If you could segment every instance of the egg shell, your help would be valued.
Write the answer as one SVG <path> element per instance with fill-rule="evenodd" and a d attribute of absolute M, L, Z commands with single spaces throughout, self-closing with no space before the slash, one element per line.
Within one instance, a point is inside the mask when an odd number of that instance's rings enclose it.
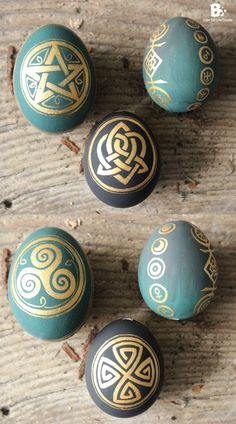
<path fill-rule="evenodd" d="M 143 201 L 153 190 L 157 182 L 160 170 L 160 156 L 157 143 L 152 133 L 145 123 L 138 116 L 126 111 L 112 113 L 104 117 L 92 130 L 86 143 L 84 157 L 84 167 L 85 175 L 88 185 L 96 196 L 105 203 L 113 207 L 124 208 L 133 206 Z"/>
<path fill-rule="evenodd" d="M 153 34 L 147 44 L 144 52 L 143 67 L 143 76 L 146 88 L 153 101 L 158 105 L 170 112 L 187 112 L 198 108 L 207 100 L 209 96 L 215 92 L 219 78 L 219 62 L 217 48 L 209 33 L 197 22 L 186 17 L 175 17 L 161 24 Z"/>
<path fill-rule="evenodd" d="M 150 237 L 145 244 L 139 260 L 138 278 L 140 291 L 145 302 L 156 313 L 166 318 L 175 319 L 188 319 L 201 312 L 207 307 L 214 297 L 218 273 L 218 269 L 214 253 L 209 241 L 199 228 L 189 222 L 183 221 L 172 221 L 164 224 L 157 228 Z"/>
<path fill-rule="evenodd" d="M 54 133 L 68 131 L 82 122 L 85 117 L 91 108 L 95 97 L 96 83 L 94 68 L 90 55 L 81 39 L 70 29 L 58 24 L 49 24 L 39 28 L 29 36 L 23 45 L 17 57 L 14 70 L 13 82 L 15 95 L 21 110 L 29 122 L 36 127 L 43 131 Z"/>
<path fill-rule="evenodd" d="M 81 247 L 75 239 L 68 233 L 58 228 L 49 227 L 40 229 L 30 234 L 20 246 L 13 258 L 8 279 L 8 296 L 11 309 L 18 323 L 29 333 L 38 338 L 46 340 L 56 340 L 65 338 L 74 333 L 85 321 L 92 299 L 93 290 L 92 275 L 88 260 Z"/>
<path fill-rule="evenodd" d="M 94 402 L 105 412 L 113 416 L 126 418 L 140 414 L 150 407 L 156 399 L 162 387 L 164 375 L 164 364 L 162 354 L 160 348 L 151 332 L 143 325 L 135 320 L 127 319 L 119 319 L 112 322 L 100 331 L 94 340 L 90 348 L 86 362 L 85 371 L 86 382 L 87 388 Z"/>

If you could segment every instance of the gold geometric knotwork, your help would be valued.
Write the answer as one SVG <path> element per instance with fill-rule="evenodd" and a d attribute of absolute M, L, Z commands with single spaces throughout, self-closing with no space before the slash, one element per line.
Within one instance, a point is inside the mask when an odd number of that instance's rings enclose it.
<path fill-rule="evenodd" d="M 164 60 L 158 55 L 157 50 L 160 51 L 160 48 L 166 44 L 166 40 L 165 42 L 159 41 L 166 35 L 169 30 L 169 25 L 163 22 L 157 29 L 151 37 L 148 44 L 146 48 L 146 55 L 144 59 L 143 66 L 145 71 L 144 74 L 145 82 L 147 90 L 149 91 L 152 98 L 153 98 L 161 105 L 166 109 L 168 105 L 171 102 L 172 98 L 163 86 L 168 85 L 168 81 L 161 79 L 156 79 L 157 70 Z M 162 85 L 161 87 L 158 85 Z"/>
<path fill-rule="evenodd" d="M 125 186 L 128 184 L 135 174 L 142 174 L 150 171 L 144 160 L 146 153 L 146 142 L 143 136 L 136 132 L 131 130 L 127 124 L 120 122 L 112 129 L 110 133 L 105 134 L 99 141 L 97 147 L 97 153 L 100 164 L 98 165 L 97 172 L 98 175 L 107 176 L 112 176 Z M 106 156 L 104 156 L 104 144 L 105 148 Z M 125 176 L 121 174 L 121 172 L 125 173 Z"/>
<path fill-rule="evenodd" d="M 144 188 L 152 179 L 157 168 L 157 163 L 158 159 L 155 145 L 152 137 L 142 123 L 132 117 L 120 116 L 119 117 L 110 119 L 104 122 L 97 130 L 89 146 L 88 160 L 89 170 L 93 178 L 100 187 L 104 190 L 121 193 L 128 192 L 133 192 Z M 149 158 L 147 163 L 146 157 Z"/>
<path fill-rule="evenodd" d="M 191 231 L 192 235 L 196 241 L 204 247 L 204 249 L 199 249 L 203 252 L 209 254 L 206 262 L 204 268 L 205 273 L 206 273 L 212 282 L 213 286 L 212 287 L 208 287 L 203 290 L 208 291 L 214 291 L 218 275 L 218 268 L 217 263 L 215 257 L 213 253 L 214 252 L 211 246 L 210 242 L 203 232 L 197 227 L 193 225 L 192 224 Z"/>
<path fill-rule="evenodd" d="M 21 86 L 23 94 L 28 104 L 34 109 L 42 114 L 51 115 L 60 115 L 74 112 L 81 108 L 85 101 L 89 92 L 91 76 L 87 62 L 81 51 L 76 46 L 71 43 L 60 40 L 51 40 L 39 44 L 29 51 L 25 57 L 21 69 Z"/>
<path fill-rule="evenodd" d="M 148 343 L 139 337 L 131 336 L 129 334 L 122 336 L 117 336 L 105 342 L 97 352 L 93 362 L 91 371 L 93 384 L 98 396 L 106 403 L 115 408 L 130 409 L 135 408 L 148 400 L 156 389 L 159 382 L 160 375 L 159 368 L 159 361 L 154 351 Z"/>

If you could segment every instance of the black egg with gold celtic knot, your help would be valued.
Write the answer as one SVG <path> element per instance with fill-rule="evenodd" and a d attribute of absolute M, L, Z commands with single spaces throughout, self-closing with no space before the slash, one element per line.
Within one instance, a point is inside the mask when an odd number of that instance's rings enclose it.
<path fill-rule="evenodd" d="M 95 126 L 90 135 L 85 147 L 84 164 L 85 174 L 88 184 L 95 195 L 106 204 L 115 207 L 123 208 L 132 206 L 141 202 L 151 193 L 155 186 L 157 181 L 160 169 L 160 159 L 157 144 L 152 133 L 145 123 L 137 116 L 128 112 L 116 112 L 106 116 Z"/>

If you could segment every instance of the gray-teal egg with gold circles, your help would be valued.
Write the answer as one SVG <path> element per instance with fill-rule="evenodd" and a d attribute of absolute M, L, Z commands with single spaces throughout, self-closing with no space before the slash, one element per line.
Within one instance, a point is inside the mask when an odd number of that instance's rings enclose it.
<path fill-rule="evenodd" d="M 219 61 L 216 46 L 210 35 L 200 24 L 193 20 L 186 17 L 175 17 L 161 24 L 152 35 L 147 44 L 145 49 L 143 63 L 143 77 L 146 88 L 150 96 L 155 103 L 169 112 L 187 112 L 198 108 L 207 100 L 209 96 L 215 92 L 219 78 Z"/>
<path fill-rule="evenodd" d="M 12 261 L 8 281 L 8 297 L 13 314 L 20 325 L 28 332 L 35 337 L 46 340 L 56 340 L 68 337 L 78 329 L 86 319 L 91 302 L 93 291 L 91 270 L 86 256 L 78 242 L 68 233 L 58 228 L 50 227 L 37 230 L 28 236 L 18 249 Z"/>
<path fill-rule="evenodd" d="M 138 275 L 139 287 L 143 298 L 147 305 L 156 313 L 166 318 L 174 319 L 178 320 L 191 318 L 204 310 L 214 298 L 218 273 L 217 264 L 212 247 L 208 239 L 200 229 L 191 223 L 184 221 L 172 221 L 164 224 L 157 228 L 150 237 L 145 244 L 140 257 Z"/>

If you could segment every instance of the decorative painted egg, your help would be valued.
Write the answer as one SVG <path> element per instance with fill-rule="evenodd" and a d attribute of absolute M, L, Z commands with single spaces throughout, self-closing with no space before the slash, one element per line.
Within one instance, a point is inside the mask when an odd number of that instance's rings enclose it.
<path fill-rule="evenodd" d="M 146 125 L 140 118 L 133 114 L 128 112 L 115 112 L 104 117 L 93 129 L 85 146 L 84 163 L 85 174 L 88 184 L 95 195 L 106 204 L 115 207 L 123 208 L 132 206 L 141 202 L 151 193 L 155 186 L 159 175 L 160 167 L 160 159 L 157 144 L 152 133 Z"/>
<path fill-rule="evenodd" d="M 54 340 L 65 338 L 71 335 L 82 325 L 86 318 L 92 298 L 92 275 L 87 258 L 77 241 L 68 233 L 58 228 L 42 228 L 29 235 L 16 252 L 10 270 L 8 281 L 8 295 L 11 308 L 16 319 L 23 328 L 32 335 L 41 339 Z"/>
<path fill-rule="evenodd" d="M 110 323 L 96 336 L 90 348 L 86 362 L 85 373 L 87 387 L 90 394 L 95 403 L 104 411 L 109 414 L 118 417 L 131 417 L 141 413 L 151 406 L 156 399 L 161 389 L 164 373 L 164 365 L 162 355 L 159 347 L 155 339 L 148 329 L 143 325 L 136 321 L 128 319 L 120 319 Z"/>
<path fill-rule="evenodd" d="M 146 88 L 153 101 L 166 110 L 170 112 L 184 112 L 193 110 L 201 106 L 216 89 L 219 77 L 219 63 L 217 49 L 210 35 L 200 24 L 193 20 L 185 17 L 175 17 L 160 25 L 151 37 L 145 48 L 143 64 L 143 76 Z"/>
<path fill-rule="evenodd" d="M 53 24 L 49 24 L 39 28 L 29 36 L 18 55 L 15 66 L 13 82 L 15 94 L 20 108 L 29 122 L 41 130 L 54 133 L 68 131 L 79 124 L 85 117 L 92 105 L 95 95 L 95 74 L 91 58 L 85 46 L 79 37 L 68 28 L 61 25 Z"/>
<path fill-rule="evenodd" d="M 144 300 L 149 307 L 155 312 L 163 317 L 177 320 L 190 318 L 204 310 L 213 299 L 216 288 L 216 284 L 218 271 L 215 257 L 209 241 L 199 228 L 192 224 L 185 221 L 174 221 L 163 224 L 155 230 L 146 243 L 141 254 L 138 273 L 139 287 Z"/>

